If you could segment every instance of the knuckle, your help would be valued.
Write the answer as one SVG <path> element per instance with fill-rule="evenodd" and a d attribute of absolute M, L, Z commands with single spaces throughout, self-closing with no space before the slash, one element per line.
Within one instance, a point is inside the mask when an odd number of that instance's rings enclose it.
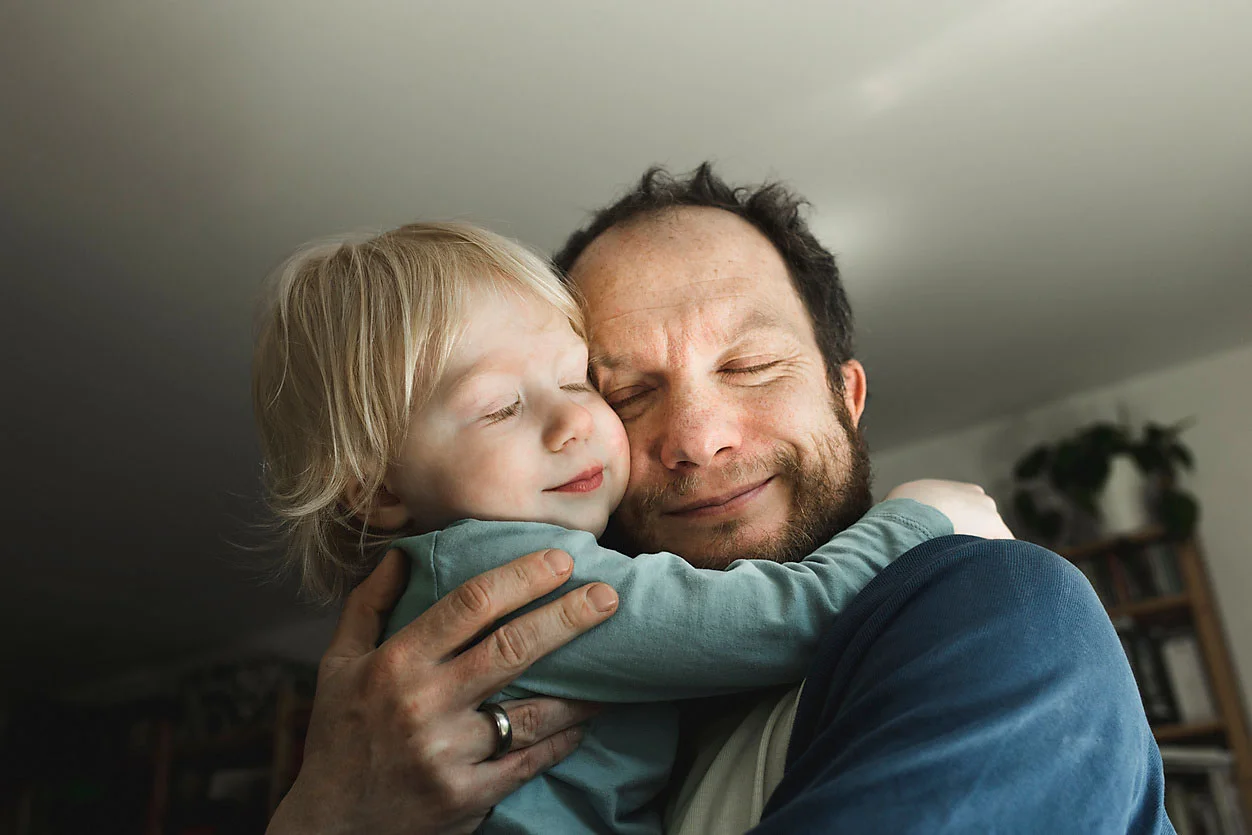
<path fill-rule="evenodd" d="M 433 780 L 439 781 L 440 773 L 437 767 L 445 758 L 451 747 L 451 741 L 441 735 L 418 732 L 414 734 L 411 744 L 414 762 L 427 769 Z"/>
<path fill-rule="evenodd" d="M 395 678 L 406 662 L 406 654 L 398 643 L 393 645 L 384 645 L 376 650 L 374 668 L 381 674 L 391 678 Z"/>
<path fill-rule="evenodd" d="M 368 581 L 358 585 L 349 592 L 344 601 L 343 608 L 344 613 L 351 611 L 357 615 L 367 615 L 378 611 L 378 607 Z"/>
<path fill-rule="evenodd" d="M 537 705 L 527 704 L 519 707 L 510 714 L 510 720 L 513 728 L 515 744 L 522 748 L 538 739 L 541 721 L 540 713 Z"/>
<path fill-rule="evenodd" d="M 321 682 L 325 681 L 338 671 L 342 665 L 341 661 L 338 657 L 332 656 L 329 653 L 322 656 L 318 665 L 318 681 Z"/>
<path fill-rule="evenodd" d="M 438 806 L 449 811 L 458 810 L 468 793 L 468 789 L 463 778 L 456 772 L 433 771 L 428 777 L 428 785 L 430 793 Z"/>
<path fill-rule="evenodd" d="M 502 775 L 505 782 L 513 787 L 519 786 L 546 771 L 566 757 L 575 748 L 574 737 L 567 733 L 561 733 L 525 748 L 511 755 L 509 767 Z"/>
<path fill-rule="evenodd" d="M 365 593 L 365 587 L 362 582 L 351 589 L 344 598 L 343 603 L 343 609 L 347 609 L 363 605 L 363 597 Z"/>
<path fill-rule="evenodd" d="M 463 772 L 458 772 L 444 782 L 444 798 L 448 806 L 459 813 L 464 813 L 476 807 L 478 800 L 468 777 Z"/>
<path fill-rule="evenodd" d="M 504 668 L 510 670 L 523 668 L 529 664 L 529 648 L 533 643 L 533 639 L 529 634 L 529 630 L 513 621 L 497 629 L 493 634 L 493 644 L 497 659 Z"/>
<path fill-rule="evenodd" d="M 547 754 L 545 750 L 548 743 L 546 741 L 542 743 L 537 743 L 519 751 L 508 770 L 506 779 L 515 784 L 520 785 L 535 776 L 547 766 Z"/>
<path fill-rule="evenodd" d="M 454 604 L 462 613 L 470 619 L 478 619 L 490 615 L 492 608 L 492 597 L 487 582 L 480 577 L 476 577 L 459 586 L 453 591 L 451 596 Z"/>
<path fill-rule="evenodd" d="M 571 632 L 578 631 L 581 627 L 581 623 L 590 608 L 590 605 L 585 592 L 575 599 L 563 599 L 561 606 L 557 608 L 554 614 L 559 625 L 564 631 Z"/>
<path fill-rule="evenodd" d="M 527 750 L 530 755 L 527 770 L 530 775 L 536 774 L 549 768 L 561 759 L 564 753 L 562 742 L 565 735 L 554 735 L 532 746 Z"/>
<path fill-rule="evenodd" d="M 403 653 L 393 648 L 385 646 L 378 649 L 368 665 L 363 670 L 361 683 L 366 701 L 392 700 L 398 691 L 405 662 Z"/>
<path fill-rule="evenodd" d="M 533 562 L 532 560 L 516 560 L 508 564 L 508 569 L 511 581 L 521 588 L 529 587 L 532 583 L 532 576 L 530 568 Z"/>

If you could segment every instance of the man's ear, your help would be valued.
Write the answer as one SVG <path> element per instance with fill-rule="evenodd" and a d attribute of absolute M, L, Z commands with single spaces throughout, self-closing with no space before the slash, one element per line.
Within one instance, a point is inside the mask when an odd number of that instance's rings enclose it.
<path fill-rule="evenodd" d="M 854 426 L 859 426 L 859 421 L 865 407 L 867 395 L 867 377 L 864 367 L 859 361 L 852 359 L 843 363 L 840 368 L 843 381 L 843 396 Z"/>
<path fill-rule="evenodd" d="M 391 531 L 402 530 L 410 521 L 410 513 L 403 503 L 388 487 L 385 482 L 370 496 L 365 496 L 366 488 L 359 480 L 353 478 L 345 490 L 344 501 L 349 508 L 357 508 L 354 514 L 357 519 L 370 528 Z"/>

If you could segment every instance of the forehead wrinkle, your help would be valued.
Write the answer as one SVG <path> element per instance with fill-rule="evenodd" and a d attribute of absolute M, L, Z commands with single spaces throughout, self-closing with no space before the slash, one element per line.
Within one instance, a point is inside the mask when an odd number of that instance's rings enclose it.
<path fill-rule="evenodd" d="M 596 326 L 636 313 L 660 311 L 679 311 L 676 321 L 668 318 L 660 321 L 658 327 L 646 329 L 644 335 L 658 338 L 663 344 L 658 345 L 663 361 L 658 364 L 660 368 L 675 369 L 683 367 L 681 346 L 699 344 L 693 333 L 702 333 L 717 352 L 729 349 L 749 335 L 763 331 L 777 331 L 792 337 L 796 336 L 795 326 L 772 309 L 756 306 L 742 312 L 740 317 L 721 323 L 716 310 L 707 310 L 709 303 L 753 296 L 742 293 L 729 293 L 671 304 L 640 308 L 610 317 L 602 322 L 593 324 L 593 338 Z M 631 357 L 639 355 L 639 347 L 637 343 L 623 352 L 600 348 L 590 354 L 589 363 L 593 369 L 615 371 L 630 365 Z"/>
<path fill-rule="evenodd" d="M 587 315 L 589 326 L 603 325 L 625 317 L 641 313 L 679 309 L 686 307 L 699 306 L 705 303 L 733 299 L 752 298 L 752 293 L 740 291 L 734 291 L 711 295 L 707 295 L 697 299 L 678 299 L 672 302 L 636 307 L 609 315 L 601 319 L 596 319 L 591 315 Z M 686 283 L 683 287 L 689 287 L 695 284 L 727 280 L 725 279 L 707 279 L 702 281 Z"/>

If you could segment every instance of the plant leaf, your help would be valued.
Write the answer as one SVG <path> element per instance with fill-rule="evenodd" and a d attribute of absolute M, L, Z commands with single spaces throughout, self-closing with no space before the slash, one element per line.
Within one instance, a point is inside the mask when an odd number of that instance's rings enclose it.
<path fill-rule="evenodd" d="M 1061 513 L 1056 510 L 1047 510 L 1041 516 L 1039 522 L 1039 531 L 1047 540 L 1055 540 L 1059 535 L 1061 531 L 1063 523 L 1063 519 Z"/>
<path fill-rule="evenodd" d="M 1198 504 L 1192 496 L 1180 490 L 1171 489 L 1161 495 L 1159 510 L 1162 523 L 1170 537 L 1176 539 L 1185 539 L 1194 532 L 1199 516 Z"/>
<path fill-rule="evenodd" d="M 1033 522 L 1037 519 L 1039 514 L 1034 497 L 1028 490 L 1018 490 L 1014 493 L 1013 504 L 1016 515 L 1029 525 L 1033 526 Z"/>
<path fill-rule="evenodd" d="M 1194 459 L 1189 449 L 1188 449 L 1180 443 L 1175 442 L 1170 449 L 1170 455 L 1187 470 L 1194 470 Z"/>
<path fill-rule="evenodd" d="M 1106 458 L 1128 447 L 1128 438 L 1122 427 L 1109 423 L 1096 423 L 1083 434 L 1088 453 Z"/>
<path fill-rule="evenodd" d="M 1076 480 L 1075 473 L 1080 467 L 1083 456 L 1080 447 L 1077 442 L 1070 440 L 1062 442 L 1058 447 L 1049 465 L 1049 479 L 1057 490 L 1063 493 L 1068 494 Z"/>
<path fill-rule="evenodd" d="M 1023 480 L 1033 479 L 1041 475 L 1047 466 L 1051 457 L 1051 449 L 1045 445 L 1039 445 L 1018 460 L 1014 473 L 1016 479 Z"/>

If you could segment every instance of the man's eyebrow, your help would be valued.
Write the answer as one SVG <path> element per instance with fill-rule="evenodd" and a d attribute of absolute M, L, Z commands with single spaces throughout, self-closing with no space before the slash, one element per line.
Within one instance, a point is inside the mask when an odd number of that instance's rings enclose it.
<path fill-rule="evenodd" d="M 624 361 L 620 356 L 601 351 L 599 351 L 589 354 L 588 363 L 591 369 L 602 368 L 608 370 L 613 370 L 621 367 Z"/>
<path fill-rule="evenodd" d="M 789 334 L 794 334 L 794 326 L 785 319 L 768 310 L 754 309 L 748 313 L 738 322 L 727 328 L 728 333 L 734 334 L 735 338 L 726 342 L 729 346 L 744 335 L 763 330 L 783 331 Z M 617 370 L 627 365 L 628 361 L 624 356 L 603 351 L 597 351 L 589 355 L 589 367 L 592 372 Z"/>
<path fill-rule="evenodd" d="M 750 331 L 763 330 L 785 330 L 789 332 L 793 331 L 791 325 L 782 318 L 770 311 L 757 308 L 753 310 L 744 317 L 731 331 L 738 334 Z"/>

